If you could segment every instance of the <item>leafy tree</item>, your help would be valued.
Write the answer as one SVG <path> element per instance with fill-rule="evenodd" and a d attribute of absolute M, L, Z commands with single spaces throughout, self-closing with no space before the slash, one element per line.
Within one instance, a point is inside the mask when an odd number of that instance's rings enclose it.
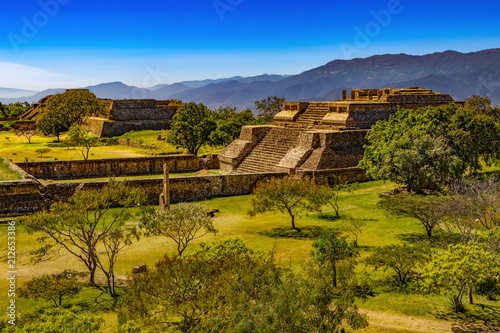
<path fill-rule="evenodd" d="M 333 284 L 334 288 L 338 286 L 338 276 L 350 271 L 354 265 L 354 259 L 358 254 L 353 245 L 348 243 L 345 237 L 338 238 L 333 231 L 330 233 L 323 234 L 314 241 L 312 245 L 314 249 L 312 253 L 313 259 L 318 263 L 327 267 L 331 274 Z"/>
<path fill-rule="evenodd" d="M 238 138 L 241 132 L 241 128 L 246 125 L 258 124 L 258 119 L 253 114 L 251 110 L 247 109 L 240 112 L 236 112 L 236 108 L 232 107 L 222 107 L 215 111 L 214 111 L 217 127 L 210 135 L 210 144 L 214 146 L 221 145 L 226 145 Z"/>
<path fill-rule="evenodd" d="M 349 191 L 357 188 L 357 183 L 351 184 L 349 184 L 347 182 L 340 184 L 336 184 L 331 188 L 331 192 L 329 194 L 327 198 L 327 203 L 334 209 L 337 219 L 339 216 L 339 208 L 338 201 L 339 195 L 342 190 L 347 190 Z"/>
<path fill-rule="evenodd" d="M 27 102 L 17 102 L 6 105 L 3 105 L 3 111 L 0 112 L 2 112 L 4 117 L 18 117 L 25 113 L 27 111 L 31 109 L 31 105 Z"/>
<path fill-rule="evenodd" d="M 43 155 L 48 153 L 52 150 L 49 148 L 38 148 L 40 149 L 36 149 L 35 151 L 41 159 L 43 156 Z"/>
<path fill-rule="evenodd" d="M 365 224 L 367 223 L 362 220 L 357 218 L 348 218 L 342 221 L 345 227 L 346 231 L 354 237 L 353 245 L 358 248 L 358 237 L 359 235 L 362 231 L 363 226 L 367 225 Z"/>
<path fill-rule="evenodd" d="M 36 134 L 36 131 L 34 129 L 24 128 L 20 130 L 19 130 L 18 134 L 27 138 L 29 145 L 31 142 L 32 137 Z"/>
<path fill-rule="evenodd" d="M 82 155 L 84 160 L 88 160 L 89 156 L 90 149 L 95 146 L 99 143 L 99 138 L 94 135 L 92 135 L 90 130 L 85 128 L 81 125 L 73 124 L 68 132 L 68 136 L 69 144 L 73 145 L 78 146 Z"/>
<path fill-rule="evenodd" d="M 44 310 L 42 314 L 40 314 L 35 321 L 25 324 L 22 328 L 18 328 L 15 332 L 22 333 L 66 333 L 70 332 L 89 333 L 93 333 L 98 332 L 104 320 L 94 314 L 86 314 L 80 313 L 79 309 L 75 307 L 68 309 L 60 307 Z"/>
<path fill-rule="evenodd" d="M 447 217 L 447 211 L 446 207 L 449 201 L 447 197 L 443 196 L 401 194 L 397 195 L 389 196 L 386 195 L 382 196 L 378 205 L 394 214 L 401 216 L 415 218 L 424 226 L 427 235 L 430 239 L 432 236 L 432 231 Z"/>
<path fill-rule="evenodd" d="M 217 229 L 213 226 L 213 221 L 207 214 L 206 208 L 200 204 L 180 203 L 167 210 L 163 211 L 158 210 L 154 211 L 149 210 L 141 220 L 141 227 L 146 229 L 149 234 L 166 236 L 174 241 L 177 245 L 177 250 L 180 257 L 187 247 L 190 241 L 202 237 L 208 233 L 217 233 Z"/>
<path fill-rule="evenodd" d="M 192 254 L 184 256 L 166 257 L 156 264 L 156 268 L 145 273 L 135 275 L 131 278 L 124 301 L 125 306 L 120 310 L 119 321 L 125 324 L 131 320 L 154 332 L 170 327 L 183 332 L 334 332 L 345 319 L 354 328 L 366 327 L 366 319 L 357 313 L 353 294 L 348 286 L 344 289 L 333 289 L 329 279 L 323 279 L 322 271 L 310 276 L 302 276 L 278 265 L 272 255 L 265 257 L 258 251 L 250 250 L 240 239 L 230 239 L 205 244 Z M 174 319 L 180 317 L 180 322 Z"/>
<path fill-rule="evenodd" d="M 210 134 L 216 129 L 217 125 L 213 115 L 212 111 L 202 104 L 197 104 L 193 102 L 190 102 L 179 107 L 172 119 L 170 131 L 169 135 L 167 137 L 167 141 L 178 148 L 181 147 L 186 148 L 190 154 L 198 155 L 197 154 L 200 148 L 210 143 Z"/>
<path fill-rule="evenodd" d="M 425 190 L 438 190 L 447 179 L 461 177 L 467 170 L 480 170 L 482 160 L 491 163 L 500 157 L 500 120 L 492 113 L 482 112 L 472 102 L 464 106 L 451 104 L 415 110 L 400 109 L 387 120 L 377 122 L 367 135 L 368 145 L 365 146 L 365 155 L 359 166 L 367 171 L 367 174 L 376 179 L 387 179 L 407 186 L 409 191 L 421 193 Z"/>
<path fill-rule="evenodd" d="M 37 121 L 38 128 L 46 135 L 57 135 L 57 142 L 61 133 L 69 130 L 72 125 L 82 125 L 85 118 L 89 116 L 103 113 L 107 105 L 92 93 L 86 90 L 67 90 L 66 92 L 52 96 L 48 99 L 46 108 L 43 111 Z"/>
<path fill-rule="evenodd" d="M 425 266 L 421 278 L 421 290 L 428 292 L 435 292 L 441 287 L 448 289 L 455 289 L 457 293 L 455 298 L 459 305 L 456 309 L 463 309 L 463 298 L 467 292 L 469 296 L 469 303 L 473 304 L 473 292 L 476 286 L 485 281 L 488 277 L 498 275 L 499 271 L 499 263 L 496 257 L 482 248 L 481 245 L 470 243 L 465 244 L 452 245 L 446 250 L 433 256 L 432 260 Z"/>
<path fill-rule="evenodd" d="M 80 290 L 82 286 L 80 282 L 76 279 L 86 276 L 88 273 L 83 273 L 72 270 L 65 270 L 62 272 L 49 275 L 45 274 L 40 277 L 34 278 L 27 282 L 19 291 L 19 296 L 23 298 L 31 298 L 36 300 L 41 299 L 52 300 L 56 306 L 61 306 L 63 297 L 71 297 L 77 294 Z"/>
<path fill-rule="evenodd" d="M 278 179 L 274 178 L 268 181 L 258 183 L 255 187 L 251 203 L 253 208 L 247 213 L 251 216 L 267 212 L 274 212 L 287 213 L 290 215 L 292 228 L 300 232 L 300 229 L 295 226 L 295 217 L 305 212 L 319 211 L 322 205 L 326 203 L 327 194 L 325 189 L 318 186 L 311 180 L 302 180 L 289 177 L 288 178 Z"/>
<path fill-rule="evenodd" d="M 134 275 L 130 278 L 124 300 L 125 305 L 120 314 L 120 318 L 123 322 L 133 319 L 153 328 L 156 332 L 163 327 L 175 325 L 182 332 L 195 332 L 201 320 L 211 311 L 230 300 L 228 295 L 240 285 L 242 289 L 250 280 L 255 281 L 256 276 L 262 276 L 264 260 L 263 256 L 248 248 L 239 240 L 222 240 L 212 245 L 204 245 L 192 255 L 180 256 L 165 256 L 151 269 L 144 273 Z M 252 290 L 247 288 L 249 292 L 257 293 L 259 289 Z M 260 284 L 256 283 L 252 286 L 258 288 Z M 181 318 L 180 322 L 175 318 Z"/>
<path fill-rule="evenodd" d="M 50 211 L 41 211 L 21 219 L 21 223 L 25 226 L 30 233 L 41 232 L 45 234 L 40 240 L 44 245 L 34 253 L 39 260 L 49 254 L 51 248 L 56 247 L 62 248 L 75 257 L 85 265 L 89 273 L 89 282 L 95 285 L 95 273 L 98 268 L 107 276 L 108 292 L 112 297 L 116 296 L 114 289 L 114 266 L 119 250 L 125 245 L 129 245 L 133 237 L 138 237 L 134 228 L 123 230 L 114 230 L 123 226 L 130 215 L 128 208 L 144 203 L 146 198 L 144 191 L 134 188 L 130 188 L 123 182 L 110 181 L 109 185 L 99 189 L 80 189 L 66 202 L 58 202 L 51 205 Z M 98 247 L 101 243 L 104 247 L 104 252 L 99 252 Z M 120 207 L 110 212 L 111 208 L 116 206 Z"/>
<path fill-rule="evenodd" d="M 397 244 L 398 245 L 389 245 L 381 247 L 377 247 L 373 253 L 364 260 L 369 265 L 374 266 L 376 270 L 379 267 L 385 267 L 385 270 L 390 269 L 396 273 L 396 281 L 402 284 L 406 284 L 410 279 L 416 275 L 416 270 L 424 264 L 430 259 L 429 250 L 421 246 L 410 246 L 406 244 L 401 245 Z"/>
<path fill-rule="evenodd" d="M 282 110 L 282 106 L 285 100 L 285 97 L 270 96 L 266 99 L 255 101 L 256 109 L 259 111 L 258 116 L 261 119 L 267 122 L 272 122 L 274 116 Z"/>

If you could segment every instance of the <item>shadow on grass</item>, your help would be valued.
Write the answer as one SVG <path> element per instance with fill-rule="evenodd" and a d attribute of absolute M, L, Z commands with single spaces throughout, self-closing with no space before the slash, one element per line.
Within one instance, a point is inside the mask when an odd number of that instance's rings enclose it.
<path fill-rule="evenodd" d="M 320 235 L 324 233 L 335 232 L 338 236 L 340 233 L 339 231 L 333 228 L 326 228 L 318 226 L 306 226 L 301 228 L 300 227 L 300 231 L 298 231 L 289 227 L 280 227 L 260 232 L 258 233 L 261 235 L 274 238 L 283 238 L 306 239 L 315 239 Z"/>
<path fill-rule="evenodd" d="M 473 305 L 465 304 L 466 312 L 464 313 L 459 313 L 451 311 L 447 312 L 442 311 L 435 313 L 436 318 L 454 322 L 452 326 L 452 331 L 457 333 L 474 332 L 500 332 L 500 308 L 498 307 L 482 304 L 475 304 Z"/>
<path fill-rule="evenodd" d="M 451 244 L 457 244 L 461 243 L 460 235 L 456 234 L 450 234 L 439 232 L 434 232 L 430 238 L 423 232 L 412 232 L 408 233 L 403 233 L 396 236 L 401 240 L 413 244 L 423 244 L 428 245 L 432 247 L 442 248 L 447 246 Z"/>

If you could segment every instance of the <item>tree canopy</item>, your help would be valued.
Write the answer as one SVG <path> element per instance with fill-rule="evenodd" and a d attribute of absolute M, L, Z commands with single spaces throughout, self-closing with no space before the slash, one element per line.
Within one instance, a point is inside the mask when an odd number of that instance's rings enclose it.
<path fill-rule="evenodd" d="M 179 256 L 181 256 L 184 251 L 192 240 L 202 237 L 208 233 L 218 233 L 214 226 L 211 217 L 207 216 L 207 210 L 202 204 L 180 203 L 165 211 L 157 210 L 147 212 L 141 219 L 141 227 L 146 229 L 148 234 L 159 235 L 169 238 L 176 243 Z"/>
<path fill-rule="evenodd" d="M 368 144 L 365 148 L 364 158 L 360 161 L 359 166 L 367 171 L 368 175 L 376 179 L 387 179 L 406 186 L 410 192 L 421 192 L 425 190 L 437 190 L 450 178 L 460 177 L 468 170 L 480 170 L 482 161 L 491 163 L 500 157 L 500 119 L 497 115 L 498 110 L 489 105 L 489 100 L 474 96 L 465 105 L 451 104 L 415 110 L 401 109 L 387 120 L 377 122 L 367 135 Z"/>
<path fill-rule="evenodd" d="M 272 212 L 288 213 L 291 218 L 291 224 L 293 229 L 300 231 L 295 224 L 295 217 L 304 212 L 320 211 L 321 206 L 325 204 L 330 194 L 329 189 L 323 188 L 315 184 L 312 180 L 298 179 L 289 177 L 281 179 L 274 178 L 268 181 L 260 182 L 256 185 L 252 198 L 252 208 L 248 212 L 251 217 L 261 213 Z"/>
<path fill-rule="evenodd" d="M 282 106 L 285 100 L 285 97 L 270 96 L 266 98 L 268 99 L 264 99 L 257 101 L 255 101 L 256 109 L 258 112 L 258 117 L 266 122 L 272 122 L 274 116 L 282 110 Z"/>
<path fill-rule="evenodd" d="M 41 232 L 45 235 L 39 239 L 43 246 L 38 250 L 34 252 L 39 259 L 47 256 L 52 248 L 61 248 L 75 257 L 85 265 L 89 273 L 89 282 L 95 285 L 95 275 L 97 268 L 106 276 L 108 285 L 108 293 L 112 296 L 116 296 L 114 280 L 114 267 L 119 251 L 125 246 L 130 245 L 133 238 L 138 236 L 135 228 L 120 228 L 129 217 L 128 208 L 145 203 L 145 195 L 142 190 L 130 188 L 123 182 L 110 181 L 110 184 L 101 189 L 80 189 L 66 202 L 58 202 L 51 205 L 50 211 L 41 211 L 29 216 L 22 217 L 21 222 L 30 233 Z M 110 212 L 111 208 L 119 205 L 119 208 Z M 104 251 L 98 249 L 99 245 L 103 247 Z"/>
<path fill-rule="evenodd" d="M 200 148 L 210 143 L 210 134 L 217 129 L 217 125 L 211 110 L 201 103 L 197 104 L 193 102 L 190 102 L 179 107 L 172 119 L 169 136 L 167 138 L 168 142 L 178 147 L 186 148 L 190 154 L 197 155 Z"/>
<path fill-rule="evenodd" d="M 103 113 L 106 107 L 105 103 L 99 99 L 92 93 L 86 90 L 67 90 L 66 92 L 52 96 L 48 99 L 46 108 L 42 111 L 41 115 L 37 121 L 37 127 L 46 135 L 56 135 L 58 142 L 60 133 L 68 131 L 73 124 L 82 125 L 86 117 L 98 114 Z"/>
<path fill-rule="evenodd" d="M 235 107 L 222 107 L 213 112 L 216 123 L 216 129 L 210 135 L 210 144 L 214 146 L 221 145 L 226 145 L 238 138 L 241 132 L 241 128 L 246 125 L 251 125 L 258 124 L 259 120 L 254 116 L 251 110 L 247 109 L 240 112 L 237 112 Z"/>

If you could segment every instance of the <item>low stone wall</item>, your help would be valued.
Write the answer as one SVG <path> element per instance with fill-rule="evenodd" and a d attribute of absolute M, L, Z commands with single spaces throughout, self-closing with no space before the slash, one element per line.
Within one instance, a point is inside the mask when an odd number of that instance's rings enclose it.
<path fill-rule="evenodd" d="M 163 165 L 167 163 L 171 172 L 180 172 L 197 171 L 204 168 L 218 169 L 218 161 L 211 155 L 204 159 L 193 155 L 175 155 L 173 156 L 163 156 L 132 158 L 100 159 L 94 160 L 62 161 L 47 161 L 39 162 L 17 163 L 18 166 L 29 174 L 39 179 L 51 179 L 56 180 L 89 178 L 119 176 L 130 176 L 152 174 L 159 174 L 163 173 Z"/>
<path fill-rule="evenodd" d="M 109 181 L 99 181 L 76 183 L 55 183 L 44 185 L 32 180 L 25 181 L 0 182 L 0 217 L 26 214 L 48 208 L 51 203 L 69 198 L 78 188 L 89 189 L 99 189 L 106 185 Z M 191 201 L 198 201 L 219 196 L 228 196 L 250 194 L 257 183 L 266 179 L 285 177 L 289 174 L 282 172 L 275 173 L 241 174 L 214 175 L 187 177 L 170 177 L 170 196 L 172 202 Z M 297 176 L 314 178 L 317 183 L 323 185 L 332 185 L 338 183 L 368 180 L 363 170 L 352 168 L 346 169 L 326 170 L 318 171 L 304 170 L 297 172 Z M 128 181 L 129 186 L 141 188 L 147 193 L 150 204 L 158 204 L 159 195 L 162 190 L 162 177 L 153 179 L 136 179 Z"/>

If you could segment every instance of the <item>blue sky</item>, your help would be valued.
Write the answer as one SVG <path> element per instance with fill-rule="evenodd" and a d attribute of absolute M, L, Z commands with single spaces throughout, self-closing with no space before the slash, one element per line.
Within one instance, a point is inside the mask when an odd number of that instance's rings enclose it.
<path fill-rule="evenodd" d="M 0 87 L 40 90 L 59 87 L 76 87 L 114 81 L 143 87 L 186 80 L 267 74 L 295 74 L 324 64 L 335 59 L 349 59 L 387 53 L 425 54 L 451 49 L 464 52 L 500 47 L 500 2 L 496 0 L 479 1 L 397 0 L 320 1 L 314 0 L 265 1 L 257 0 L 146 0 L 140 1 L 120 0 L 50 0 L 28 1 L 1 0 L 0 5 Z"/>

